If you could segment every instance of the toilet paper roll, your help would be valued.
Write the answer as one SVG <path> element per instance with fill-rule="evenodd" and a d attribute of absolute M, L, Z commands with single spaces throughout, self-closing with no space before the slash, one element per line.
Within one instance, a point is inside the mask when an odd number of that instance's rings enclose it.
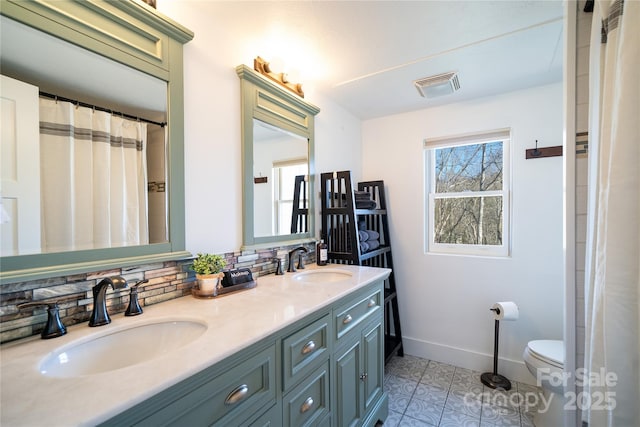
<path fill-rule="evenodd" d="M 492 306 L 491 310 L 494 311 L 494 319 L 499 320 L 517 320 L 519 316 L 519 312 L 518 307 L 515 303 L 516 302 L 508 301 L 506 302 L 497 302 Z"/>

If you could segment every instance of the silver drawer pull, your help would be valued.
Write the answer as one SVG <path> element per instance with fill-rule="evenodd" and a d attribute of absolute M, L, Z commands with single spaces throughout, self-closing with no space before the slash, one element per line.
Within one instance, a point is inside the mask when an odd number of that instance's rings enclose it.
<path fill-rule="evenodd" d="M 369 300 L 368 306 L 369 308 L 372 307 L 376 306 L 377 304 L 376 300 L 372 298 L 372 299 Z"/>
<path fill-rule="evenodd" d="M 343 324 L 347 324 L 351 322 L 353 320 L 351 316 L 349 314 L 345 316 L 343 320 Z"/>
<path fill-rule="evenodd" d="M 308 397 L 303 403 L 300 408 L 300 413 L 304 413 L 311 409 L 313 405 L 314 401 L 313 401 L 312 397 Z"/>
<path fill-rule="evenodd" d="M 244 399 L 249 394 L 249 389 L 246 384 L 242 384 L 235 389 L 231 392 L 229 394 L 225 400 L 225 405 L 232 405 L 237 403 Z"/>
<path fill-rule="evenodd" d="M 302 348 L 301 353 L 304 355 L 306 355 L 314 351 L 316 347 L 315 341 L 311 340 L 305 344 Z"/>

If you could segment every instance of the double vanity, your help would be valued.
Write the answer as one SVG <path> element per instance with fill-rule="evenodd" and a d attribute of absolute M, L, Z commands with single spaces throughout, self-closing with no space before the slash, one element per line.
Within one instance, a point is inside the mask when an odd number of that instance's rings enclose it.
<path fill-rule="evenodd" d="M 199 299 L 187 296 L 144 307 L 142 316 L 111 315 L 112 323 L 93 328 L 84 323 L 68 326 L 66 335 L 44 340 L 37 336 L 5 344 L 0 349 L 0 426 L 64 425 L 297 426 L 370 426 L 387 417 L 387 397 L 382 388 L 384 363 L 383 283 L 390 273 L 388 269 L 340 265 L 323 267 L 309 266 L 300 272 L 258 277 L 255 288 L 213 299 Z M 1 257 L 0 285 L 34 284 L 36 289 L 51 278 L 72 278 L 58 299 L 78 305 L 66 310 L 65 323 L 73 323 L 74 309 L 84 309 L 85 291 L 73 276 L 97 271 L 101 278 L 104 272 L 191 258 L 185 249 L 183 47 L 195 34 L 140 1 L 36 1 L 2 0 L 1 20 L 4 34 L 11 29 L 21 36 L 9 38 L 17 59 L 31 59 L 10 69 L 11 59 L 3 49 L 3 73 L 32 87 L 36 94 L 40 89 L 95 104 L 166 122 L 166 169 L 160 211 L 169 213 L 168 229 L 148 245 L 101 247 L 55 251 L 13 251 Z M 272 202 L 253 187 L 263 171 L 258 161 L 265 158 L 260 134 L 277 129 L 281 135 L 296 135 L 286 151 L 295 151 L 303 176 L 314 173 L 314 117 L 320 110 L 244 65 L 237 67 L 242 99 L 243 207 L 243 251 L 307 244 L 315 241 L 313 180 L 308 180 L 304 196 L 310 200 L 298 228 L 290 224 L 272 236 L 260 223 Z M 90 57 L 105 78 L 80 70 L 66 83 L 68 66 L 55 79 L 49 65 L 43 70 L 41 56 L 28 46 L 43 46 L 44 41 L 58 46 L 55 57 L 66 51 L 75 59 L 66 62 L 86 65 Z M 135 103 L 112 92 L 130 78 L 114 79 L 112 69 L 134 76 L 158 91 L 135 97 Z M 39 320 L 9 312 L 18 328 L 30 330 Z M 11 298 L 44 300 L 27 286 L 25 294 Z M 137 104 L 159 95 L 159 107 Z M 38 155 L 27 155 L 27 164 Z M 274 155 L 272 163 L 283 162 Z"/>
<path fill-rule="evenodd" d="M 312 265 L 297 273 L 259 277 L 256 288 L 209 300 L 184 297 L 146 308 L 142 316 L 113 315 L 111 324 L 95 328 L 82 324 L 70 327 L 67 334 L 59 338 L 44 340 L 34 337 L 3 346 L 1 350 L 1 424 L 14 426 L 47 423 L 58 425 L 223 425 L 288 426 L 317 425 L 336 426 L 373 425 L 387 416 L 387 397 L 382 388 L 384 363 L 383 282 L 391 270 L 356 266 L 335 266 L 319 267 Z"/>

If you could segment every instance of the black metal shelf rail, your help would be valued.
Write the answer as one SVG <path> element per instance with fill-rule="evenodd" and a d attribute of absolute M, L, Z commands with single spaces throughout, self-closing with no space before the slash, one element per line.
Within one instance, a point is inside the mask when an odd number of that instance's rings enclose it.
<path fill-rule="evenodd" d="M 321 236 L 328 245 L 328 258 L 331 263 L 369 266 L 374 267 L 390 268 L 392 272 L 385 282 L 384 300 L 385 322 L 385 360 L 389 361 L 394 354 L 404 356 L 396 286 L 387 214 L 387 206 L 383 181 L 370 181 L 358 183 L 357 191 L 366 191 L 376 203 L 376 209 L 357 209 L 355 201 L 350 171 L 321 173 Z M 379 233 L 379 247 L 370 251 L 363 251 L 358 232 L 359 224 L 367 230 Z"/>

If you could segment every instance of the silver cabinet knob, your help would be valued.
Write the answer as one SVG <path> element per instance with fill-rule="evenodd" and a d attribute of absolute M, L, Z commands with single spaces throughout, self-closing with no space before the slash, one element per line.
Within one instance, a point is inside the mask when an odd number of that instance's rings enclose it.
<path fill-rule="evenodd" d="M 376 300 L 372 298 L 372 299 L 369 300 L 368 307 L 370 308 L 376 306 L 377 304 Z"/>
<path fill-rule="evenodd" d="M 312 397 L 308 397 L 303 403 L 300 408 L 300 412 L 303 413 L 304 413 L 311 409 L 313 405 L 314 401 L 313 401 Z"/>
<path fill-rule="evenodd" d="M 343 324 L 347 324 L 351 322 L 353 320 L 351 314 L 350 316 L 349 314 L 345 316 L 343 320 Z"/>
<path fill-rule="evenodd" d="M 302 347 L 301 352 L 304 355 L 306 355 L 312 352 L 316 349 L 316 345 L 314 341 L 312 340 L 311 340 L 308 342 Z"/>

